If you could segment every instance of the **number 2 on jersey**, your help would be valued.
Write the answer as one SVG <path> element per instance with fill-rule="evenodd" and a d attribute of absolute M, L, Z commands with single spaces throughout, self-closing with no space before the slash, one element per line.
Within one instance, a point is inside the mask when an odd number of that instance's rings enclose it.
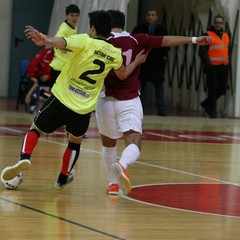
<path fill-rule="evenodd" d="M 84 80 L 90 83 L 91 84 L 95 84 L 96 82 L 97 81 L 93 79 L 88 75 L 100 74 L 104 71 L 105 67 L 105 63 L 102 61 L 98 59 L 95 59 L 93 62 L 94 64 L 99 66 L 99 69 L 91 70 L 86 71 L 81 74 L 79 78 Z"/>

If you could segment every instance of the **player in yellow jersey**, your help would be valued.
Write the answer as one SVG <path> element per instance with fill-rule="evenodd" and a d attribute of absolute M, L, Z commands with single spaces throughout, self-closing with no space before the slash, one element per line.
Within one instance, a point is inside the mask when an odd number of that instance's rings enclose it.
<path fill-rule="evenodd" d="M 66 12 L 65 10 L 66 15 L 66 19 L 65 20 L 60 26 L 56 33 L 55 37 L 67 37 L 72 35 L 77 34 L 77 23 L 79 19 L 80 15 L 80 10 L 78 6 L 73 4 L 70 4 L 70 5 L 66 7 Z M 65 65 L 70 59 L 72 56 L 72 52 L 67 51 L 56 48 L 54 48 L 54 58 L 50 64 L 51 69 L 52 67 L 51 75 L 52 73 L 51 79 L 57 80 L 56 79 Z"/>
<path fill-rule="evenodd" d="M 66 16 L 65 20 L 59 27 L 55 36 L 56 37 L 65 37 L 77 34 L 77 23 L 79 19 L 80 15 L 80 10 L 78 6 L 74 4 L 69 4 L 71 5 L 67 6 L 65 12 Z M 62 49 L 54 48 L 54 57 L 50 64 L 49 65 L 51 68 L 51 79 L 54 84 L 56 80 L 61 71 L 67 62 L 71 59 L 72 55 L 72 52 L 68 51 Z M 40 95 L 44 98 L 48 98 L 51 93 L 48 91 L 43 89 L 40 91 Z"/>
<path fill-rule="evenodd" d="M 89 14 L 89 34 L 80 34 L 62 38 L 50 38 L 28 25 L 25 30 L 27 38 L 31 39 L 37 46 L 47 45 L 61 49 L 67 49 L 73 51 L 73 56 L 60 73 L 52 90 L 52 94 L 42 107 L 36 116 L 32 124 L 23 141 L 20 157 L 20 160 L 12 166 L 7 167 L 1 172 L 1 180 L 9 180 L 13 178 L 20 172 L 28 169 L 31 165 L 30 158 L 41 134 L 46 134 L 54 132 L 58 128 L 64 125 L 68 136 L 68 145 L 63 156 L 61 171 L 55 185 L 56 189 L 61 189 L 73 180 L 74 174 L 74 166 L 79 156 L 82 137 L 88 128 L 91 113 L 95 108 L 99 94 L 103 86 L 104 80 L 110 70 L 114 70 L 118 77 L 123 80 L 131 74 L 138 65 L 145 61 L 146 57 L 141 51 L 132 63 L 125 68 L 123 65 L 121 51 L 105 40 L 110 33 L 111 29 L 111 16 L 105 11 L 94 11 Z"/>

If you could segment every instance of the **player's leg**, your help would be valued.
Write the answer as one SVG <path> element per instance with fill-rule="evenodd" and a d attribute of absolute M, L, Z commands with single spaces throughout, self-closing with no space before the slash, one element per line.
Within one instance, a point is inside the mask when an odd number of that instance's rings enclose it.
<path fill-rule="evenodd" d="M 26 134 L 23 141 L 20 156 L 20 160 L 15 164 L 4 169 L 4 174 L 3 178 L 7 180 L 8 180 L 16 176 L 18 172 L 23 171 L 24 171 L 30 168 L 31 164 L 30 159 L 34 149 L 38 143 L 38 140 L 41 134 L 54 132 L 61 124 L 57 115 L 58 110 L 58 106 L 55 104 L 54 100 L 54 96 L 50 98 L 49 98 L 47 102 L 45 102 L 41 109 L 41 110 L 36 116 L 30 129 Z M 57 118 L 57 123 L 52 120 L 53 116 Z M 59 110 L 59 114 L 63 114 Z M 54 110 L 55 112 L 52 111 Z"/>
<path fill-rule="evenodd" d="M 73 168 L 77 161 L 79 156 L 82 137 L 74 137 L 73 135 L 69 134 L 67 135 L 69 135 L 68 139 L 69 137 L 68 145 L 63 155 L 61 171 L 56 182 L 55 183 L 55 187 L 60 190 L 64 188 L 65 186 L 73 181 L 75 173 L 75 171 Z"/>
<path fill-rule="evenodd" d="M 29 131 L 26 134 L 23 141 L 22 146 L 20 157 L 20 159 L 18 162 L 11 166 L 6 167 L 3 172 L 2 174 L 2 178 L 6 180 L 9 180 L 15 178 L 18 173 L 26 170 L 30 168 L 31 165 L 30 158 L 34 149 L 38 142 L 38 138 L 40 137 L 40 131 L 33 125 Z"/>
<path fill-rule="evenodd" d="M 118 177 L 120 186 L 124 194 L 128 194 L 131 190 L 131 185 L 129 177 L 126 169 L 138 159 L 140 155 L 141 144 L 142 124 L 143 115 L 142 106 L 139 97 L 131 100 L 125 101 L 118 101 L 118 122 L 120 130 L 123 134 L 125 142 L 126 147 L 123 151 L 120 158 L 119 162 L 112 165 L 113 170 Z"/>
<path fill-rule="evenodd" d="M 117 162 L 117 160 L 116 145 L 117 141 L 116 139 L 112 139 L 106 136 L 101 134 L 102 146 L 103 144 L 102 151 L 102 156 L 103 162 L 108 179 L 108 185 L 106 191 L 108 194 L 113 195 L 117 195 L 119 192 L 118 178 L 117 177 L 112 170 L 111 165 Z"/>
<path fill-rule="evenodd" d="M 102 157 L 108 180 L 108 185 L 106 191 L 109 194 L 115 195 L 119 193 L 118 179 L 112 170 L 111 165 L 117 162 L 117 158 L 116 147 L 117 139 L 121 137 L 122 133 L 118 129 L 114 106 L 116 101 L 113 98 L 110 97 L 106 98 L 100 98 L 97 105 L 96 110 L 95 110 L 98 129 L 101 135 L 102 145 Z"/>
<path fill-rule="evenodd" d="M 68 145 L 63 155 L 62 161 L 62 165 L 60 173 L 55 183 L 55 187 L 58 189 L 63 189 L 65 185 L 66 185 L 73 181 L 75 171 L 73 169 L 79 157 L 80 153 L 81 142 L 84 135 L 88 128 L 91 115 L 92 114 L 89 114 L 81 115 L 74 112 L 69 109 L 66 109 L 66 111 L 62 113 L 64 116 L 64 120 L 66 124 L 66 131 L 68 134 Z"/>
<path fill-rule="evenodd" d="M 140 155 L 141 138 L 141 134 L 137 132 L 129 131 L 124 133 L 124 136 L 126 147 L 123 151 L 120 158 L 119 162 L 112 165 L 112 168 L 116 175 L 118 176 L 120 187 L 125 195 L 131 192 L 131 184 L 129 176 L 127 172 L 127 167 L 135 162 L 136 162 Z"/>

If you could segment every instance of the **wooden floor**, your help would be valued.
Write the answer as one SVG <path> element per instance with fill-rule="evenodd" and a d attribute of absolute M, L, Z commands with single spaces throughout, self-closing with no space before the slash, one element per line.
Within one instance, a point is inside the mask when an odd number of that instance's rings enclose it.
<path fill-rule="evenodd" d="M 61 191 L 54 188 L 54 183 L 58 175 L 61 164 L 61 158 L 66 146 L 66 139 L 65 134 L 61 129 L 54 134 L 41 138 L 32 156 L 32 167 L 24 173 L 24 180 L 21 186 L 16 190 L 8 190 L 0 185 L 0 240 L 7 240 L 43 239 L 52 240 L 100 240 L 115 239 L 140 240 L 239 240 L 240 232 L 240 119 L 230 119 L 226 118 L 210 119 L 199 116 L 192 117 L 176 116 L 161 117 L 150 115 L 145 116 L 143 124 L 144 129 L 142 153 L 140 159 L 128 169 L 133 187 L 132 193 L 126 197 L 122 195 L 112 197 L 105 194 L 105 189 L 107 181 L 101 158 L 101 144 L 97 130 L 94 113 L 87 134 L 88 138 L 82 142 L 80 157 L 76 166 L 76 176 L 73 182 Z M 23 137 L 29 126 L 33 116 L 23 111 L 16 112 L 12 100 L 0 99 L 0 169 L 17 161 Z M 118 157 L 123 149 L 123 141 L 118 142 Z"/>

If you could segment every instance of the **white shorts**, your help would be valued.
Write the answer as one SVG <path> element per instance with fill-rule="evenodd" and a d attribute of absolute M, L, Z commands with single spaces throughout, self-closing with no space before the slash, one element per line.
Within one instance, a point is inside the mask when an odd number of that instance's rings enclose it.
<path fill-rule="evenodd" d="M 128 131 L 133 130 L 142 134 L 142 129 L 143 111 L 141 102 L 139 97 L 129 100 L 122 100 L 120 101 L 112 97 L 105 97 L 103 98 L 99 98 L 97 106 L 95 112 L 97 121 L 98 129 L 101 134 L 113 139 L 117 139 L 122 137 L 123 133 Z"/>

